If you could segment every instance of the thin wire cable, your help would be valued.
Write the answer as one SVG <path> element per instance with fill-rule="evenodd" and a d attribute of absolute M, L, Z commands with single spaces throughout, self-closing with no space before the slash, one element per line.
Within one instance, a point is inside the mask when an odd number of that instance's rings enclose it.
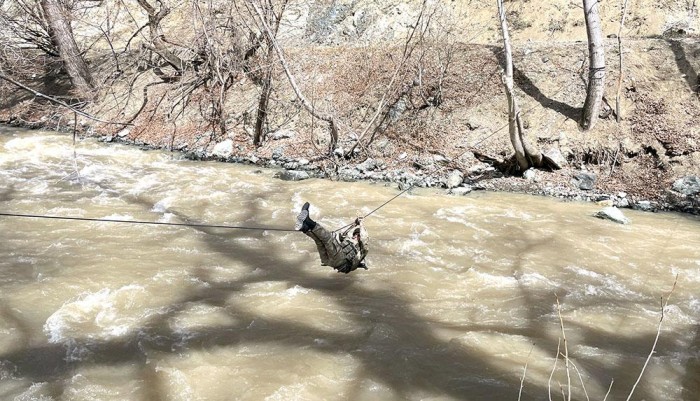
<path fill-rule="evenodd" d="M 0 212 L 0 216 L 24 218 L 50 219 L 55 220 L 83 221 L 94 222 L 122 223 L 127 224 L 138 224 L 151 225 L 174 226 L 201 228 L 211 228 L 234 229 L 249 230 L 268 231 L 291 232 L 298 231 L 293 229 L 276 228 L 272 227 L 254 227 L 227 225 L 201 224 L 193 223 L 175 223 L 147 221 L 134 220 L 112 219 L 89 218 L 45 215 L 10 213 Z M 372 214 L 389 203 L 414 187 L 410 186 L 365 215 L 363 219 Z M 338 231 L 352 225 L 353 223 L 347 225 L 336 230 Z"/>
<path fill-rule="evenodd" d="M 369 216 L 389 203 L 403 194 L 407 192 L 415 186 L 411 185 L 410 186 L 393 197 L 378 207 L 363 216 L 363 219 Z M 333 231 L 336 232 L 342 230 L 354 224 L 354 222 L 346 225 L 335 230 Z"/>
<path fill-rule="evenodd" d="M 292 232 L 298 230 L 269 227 L 252 227 L 228 225 L 199 224 L 193 223 L 178 223 L 160 222 L 131 220 L 107 219 L 72 217 L 28 214 L 8 213 L 0 213 L 0 216 L 27 218 L 49 219 L 62 220 L 100 222 L 116 223 L 139 224 L 153 225 L 178 226 L 200 228 L 212 228 L 235 229 L 249 230 L 270 231 Z"/>

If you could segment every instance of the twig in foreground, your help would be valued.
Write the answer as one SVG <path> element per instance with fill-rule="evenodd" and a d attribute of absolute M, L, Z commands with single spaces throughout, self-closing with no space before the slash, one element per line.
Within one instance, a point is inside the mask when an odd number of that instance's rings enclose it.
<path fill-rule="evenodd" d="M 672 288 L 667 297 L 665 303 L 662 296 L 661 301 L 661 316 L 658 325 L 655 339 L 650 352 L 635 383 L 632 388 L 626 400 L 629 401 L 631 398 L 652 356 L 655 352 L 655 349 L 659 339 L 662 325 L 664 317 L 664 311 L 667 305 L 671 295 L 675 289 L 677 283 L 678 277 L 677 273 Z"/>

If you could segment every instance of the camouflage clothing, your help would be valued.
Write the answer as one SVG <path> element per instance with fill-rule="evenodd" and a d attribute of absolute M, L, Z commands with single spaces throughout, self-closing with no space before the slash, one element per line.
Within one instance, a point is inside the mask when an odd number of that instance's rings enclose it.
<path fill-rule="evenodd" d="M 315 241 L 321 260 L 322 266 L 330 266 L 337 270 L 346 274 L 360 267 L 367 269 L 364 263 L 364 259 L 368 252 L 368 237 L 367 232 L 359 219 L 346 230 L 342 232 L 330 232 L 317 223 L 313 229 L 303 232 Z"/>

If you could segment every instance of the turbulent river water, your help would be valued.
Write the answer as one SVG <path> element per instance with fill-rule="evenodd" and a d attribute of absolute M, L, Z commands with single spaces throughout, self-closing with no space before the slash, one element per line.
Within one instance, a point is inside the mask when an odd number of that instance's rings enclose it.
<path fill-rule="evenodd" d="M 345 275 L 321 265 L 312 240 L 298 232 L 96 222 L 0 216 L 0 400 L 519 400 L 561 399 L 563 393 L 575 400 L 625 399 L 637 380 L 659 332 L 658 342 L 632 397 L 637 400 L 698 400 L 700 389 L 700 219 L 684 215 L 625 211 L 632 224 L 621 225 L 591 217 L 601 206 L 510 194 L 474 193 L 459 197 L 444 195 L 438 190 L 422 189 L 403 194 L 365 219 L 371 239 L 368 269 Z M 294 183 L 274 178 L 275 171 L 224 163 L 187 161 L 179 154 L 80 140 L 74 147 L 70 135 L 0 128 L 0 213 L 5 213 L 290 229 L 303 201 L 310 201 L 312 217 L 330 228 L 338 228 L 399 194 L 396 185 L 308 180 Z"/>

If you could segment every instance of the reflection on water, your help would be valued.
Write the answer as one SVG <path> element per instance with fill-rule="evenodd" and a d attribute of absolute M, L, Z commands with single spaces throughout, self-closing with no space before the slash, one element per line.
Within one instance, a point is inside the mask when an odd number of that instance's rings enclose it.
<path fill-rule="evenodd" d="M 557 398 L 568 381 L 562 358 L 555 363 L 561 333 L 557 297 L 566 333 L 574 399 L 585 399 L 581 381 L 591 399 L 603 399 L 613 378 L 610 400 L 626 397 L 652 347 L 660 317 L 660 296 L 666 296 L 678 274 L 678 283 L 665 314 L 659 343 L 636 392 L 635 400 L 697 399 L 699 367 L 700 220 L 683 215 L 625 212 L 633 224 L 624 226 L 592 218 L 598 206 L 516 195 L 481 193 L 456 198 L 425 188 L 401 196 L 365 220 L 373 241 L 367 270 L 344 275 L 321 266 L 312 241 L 297 232 L 178 227 L 0 217 L 0 399 L 87 400 L 315 400 L 338 399 L 365 400 L 517 400 L 523 368 L 528 363 L 522 400 L 547 399 L 550 389 Z M 179 155 L 80 141 L 76 159 L 68 136 L 3 128 L 0 132 L 0 212 L 167 222 L 189 222 L 289 229 L 304 200 L 312 203 L 311 215 L 329 227 L 341 227 L 359 214 L 366 214 L 398 193 L 394 185 L 318 181 L 286 182 L 273 178 L 274 171 L 242 166 L 181 160 Z"/>

